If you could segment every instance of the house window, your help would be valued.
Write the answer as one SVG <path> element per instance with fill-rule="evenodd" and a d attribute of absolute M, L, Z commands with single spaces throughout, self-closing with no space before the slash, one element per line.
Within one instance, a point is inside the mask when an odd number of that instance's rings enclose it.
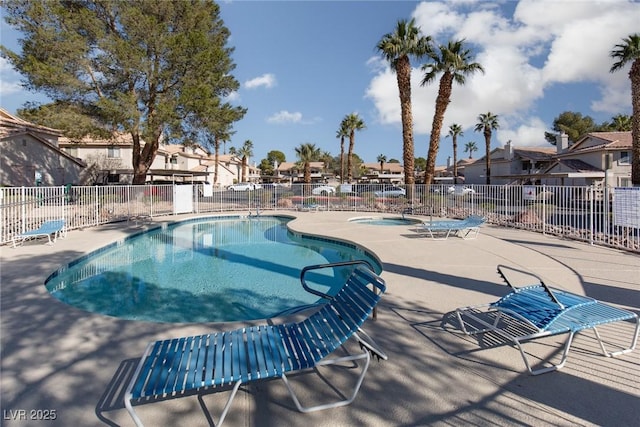
<path fill-rule="evenodd" d="M 69 155 L 74 157 L 78 157 L 78 148 L 76 147 L 69 147 L 65 148 L 65 150 Z"/>
<path fill-rule="evenodd" d="M 170 159 L 170 163 L 172 164 L 176 164 L 178 163 L 178 159 L 177 156 L 172 156 Z"/>
<path fill-rule="evenodd" d="M 622 151 L 621 150 L 619 159 L 617 163 L 622 165 L 622 164 L 626 165 L 630 164 L 630 153 L 627 151 Z"/>
<path fill-rule="evenodd" d="M 26 139 L 22 139 L 22 146 L 26 146 L 27 145 L 27 141 Z"/>
<path fill-rule="evenodd" d="M 117 147 L 110 147 L 108 148 L 108 152 L 107 154 L 108 158 L 120 158 L 120 149 Z"/>

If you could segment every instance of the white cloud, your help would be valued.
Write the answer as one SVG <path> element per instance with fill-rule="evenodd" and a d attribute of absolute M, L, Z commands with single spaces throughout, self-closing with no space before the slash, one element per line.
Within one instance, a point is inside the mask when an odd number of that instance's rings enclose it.
<path fill-rule="evenodd" d="M 390 68 L 387 66 L 373 77 L 365 93 L 365 97 L 371 99 L 376 109 L 377 120 L 383 124 L 387 124 L 400 123 L 400 108 L 399 97 L 395 73 L 391 72 Z"/>
<path fill-rule="evenodd" d="M 276 79 L 274 74 L 268 73 L 255 78 L 248 80 L 244 83 L 245 88 L 250 89 L 257 88 L 263 86 L 267 88 L 270 88 L 276 85 Z"/>
<path fill-rule="evenodd" d="M 461 24 L 463 20 L 463 16 L 454 11 L 453 4 L 449 4 L 437 2 L 422 2 L 417 6 L 412 15 L 415 20 L 416 25 L 421 28 L 422 32 L 429 35 L 436 36 L 442 33 L 450 32 Z"/>
<path fill-rule="evenodd" d="M 465 86 L 454 85 L 451 101 L 447 109 L 443 129 L 443 137 L 451 123 L 459 123 L 470 135 L 479 113 L 489 111 L 500 116 L 501 129 L 495 135 L 499 141 L 513 140 L 516 145 L 544 145 L 543 132 L 549 129 L 536 114 L 532 113 L 552 86 L 559 83 L 589 82 L 599 85 L 601 97 L 584 106 L 594 111 L 618 113 L 630 104 L 629 83 L 625 71 L 611 74 L 609 70 L 614 61 L 609 57 L 610 50 L 625 37 L 637 31 L 637 19 L 640 9 L 637 3 L 618 1 L 589 1 L 521 0 L 516 7 L 513 16 L 503 16 L 504 11 L 494 4 L 461 2 L 421 2 L 412 13 L 424 33 L 434 36 L 436 44 L 443 44 L 448 39 L 466 39 L 475 54 L 475 60 L 484 67 L 486 74 L 477 74 L 467 79 Z M 401 125 L 400 110 L 396 76 L 390 69 L 371 59 L 367 62 L 373 73 L 365 94 L 374 104 L 378 120 L 384 124 Z M 415 135 L 428 134 L 431 130 L 438 85 L 438 80 L 427 87 L 419 87 L 423 72 L 414 69 L 412 75 L 412 105 Z"/>
<path fill-rule="evenodd" d="M 225 101 L 230 102 L 236 102 L 240 101 L 240 96 L 238 92 L 236 91 L 232 91 L 225 97 Z"/>
<path fill-rule="evenodd" d="M 8 96 L 14 94 L 19 93 L 23 91 L 23 89 L 19 82 L 13 81 L 7 81 L 0 73 L 0 97 Z"/>
<path fill-rule="evenodd" d="M 22 92 L 24 90 L 19 81 L 20 77 L 18 73 L 14 70 L 11 64 L 4 58 L 0 57 L 0 96 L 4 97 L 10 95 Z"/>
<path fill-rule="evenodd" d="M 270 123 L 282 124 L 283 123 L 298 123 L 302 121 L 302 113 L 298 112 L 291 112 L 284 110 L 282 110 L 267 118 L 267 122 Z"/>
<path fill-rule="evenodd" d="M 509 117 L 505 117 L 498 134 L 498 140 L 503 145 L 511 139 L 517 147 L 528 146 L 537 146 L 550 147 L 549 143 L 543 137 L 545 131 L 549 130 L 547 125 L 539 117 L 529 117 L 524 123 L 520 122 L 513 128 L 509 127 L 512 121 Z"/>
<path fill-rule="evenodd" d="M 601 98 L 592 102 L 590 107 L 593 111 L 617 114 L 625 110 L 631 111 L 630 81 L 627 75 L 624 71 L 619 71 L 617 77 L 618 77 L 615 81 L 608 85 L 600 86 Z"/>

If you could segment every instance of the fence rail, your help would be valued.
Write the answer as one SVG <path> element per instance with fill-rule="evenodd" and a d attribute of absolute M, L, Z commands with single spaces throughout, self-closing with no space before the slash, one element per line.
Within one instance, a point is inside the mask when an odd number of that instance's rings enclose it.
<path fill-rule="evenodd" d="M 488 223 L 540 232 L 640 253 L 640 189 L 618 188 L 606 190 L 589 187 L 531 186 L 482 186 L 416 185 L 411 188 L 402 188 L 379 185 L 340 186 L 327 188 L 301 184 L 295 184 L 239 192 L 223 189 L 215 189 L 211 192 L 199 185 L 168 185 L 0 188 L 0 244 L 7 244 L 16 235 L 37 227 L 45 220 L 65 218 L 69 230 L 95 226 L 112 222 L 136 220 L 140 218 L 170 215 L 183 212 L 204 213 L 243 211 L 254 214 L 270 210 L 323 210 L 362 211 L 382 214 L 395 213 L 410 213 L 425 219 L 434 217 L 461 218 L 471 214 L 486 216 Z"/>

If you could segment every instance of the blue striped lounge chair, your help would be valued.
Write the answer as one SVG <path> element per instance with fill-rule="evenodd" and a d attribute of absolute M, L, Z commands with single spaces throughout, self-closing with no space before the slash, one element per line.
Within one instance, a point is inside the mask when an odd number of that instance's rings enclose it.
<path fill-rule="evenodd" d="M 471 215 L 462 220 L 444 220 L 429 222 L 424 222 L 418 226 L 417 232 L 424 232 L 430 236 L 433 240 L 446 240 L 449 236 L 453 234 L 464 239 L 472 239 L 478 236 L 480 226 L 486 221 L 483 217 L 475 215 Z"/>
<path fill-rule="evenodd" d="M 37 229 L 29 230 L 23 233 L 15 235 L 13 238 L 13 247 L 15 248 L 18 242 L 22 244 L 29 239 L 41 237 L 47 237 L 48 241 L 48 244 L 53 244 L 62 233 L 66 233 L 65 228 L 65 219 L 58 219 L 54 220 L 49 220 L 42 223 Z M 55 237 L 52 242 L 51 236 Z"/>
<path fill-rule="evenodd" d="M 126 390 L 125 406 L 138 427 L 142 422 L 134 410 L 134 405 L 201 392 L 231 390 L 229 397 L 221 413 L 217 426 L 222 425 L 238 389 L 242 384 L 279 378 L 283 380 L 297 409 L 302 412 L 316 411 L 350 404 L 355 399 L 369 366 L 371 355 L 387 360 L 387 356 L 361 327 L 374 310 L 385 288 L 385 283 L 364 260 L 338 263 L 317 265 L 305 267 L 300 274 L 303 288 L 326 301 L 318 310 L 299 322 L 244 327 L 236 330 L 163 340 L 150 343 L 140 361 Z M 349 362 L 360 363 L 361 370 L 352 393 L 347 399 L 309 407 L 302 406 L 288 379 L 287 374 L 312 370 L 320 366 Z M 344 266 L 353 269 L 344 284 L 335 295 L 328 295 L 318 291 L 307 284 L 305 276 L 309 271 Z M 360 346 L 361 351 L 338 357 L 330 355 L 352 337 Z"/>
<path fill-rule="evenodd" d="M 493 332 L 513 342 L 519 350 L 529 374 L 536 375 L 558 370 L 563 367 L 567 359 L 575 333 L 590 329 L 593 330 L 604 356 L 613 357 L 633 351 L 637 343 L 639 330 L 638 315 L 630 311 L 615 307 L 592 298 L 549 287 L 538 277 L 539 284 L 522 287 L 512 286 L 507 279 L 502 266 L 498 266 L 498 272 L 512 289 L 509 293 L 492 304 L 457 308 L 456 313 L 462 331 L 468 335 L 489 332 Z M 523 348 L 525 342 L 560 334 L 567 334 L 560 362 L 555 364 L 547 360 L 543 367 L 533 369 Z M 607 324 L 622 325 L 616 322 L 627 322 L 636 323 L 629 346 L 612 352 L 607 350 L 596 327 Z"/>

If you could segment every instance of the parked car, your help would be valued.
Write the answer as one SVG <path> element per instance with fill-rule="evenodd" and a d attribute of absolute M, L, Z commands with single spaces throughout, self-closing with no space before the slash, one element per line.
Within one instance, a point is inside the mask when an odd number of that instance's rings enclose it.
<path fill-rule="evenodd" d="M 387 186 L 389 187 L 385 187 L 381 190 L 377 191 L 374 193 L 376 197 L 402 197 L 406 195 L 406 193 L 405 189 L 400 187 L 394 186 Z"/>
<path fill-rule="evenodd" d="M 448 187 L 448 193 L 460 196 L 472 195 L 476 193 L 474 189 L 467 186 L 452 186 Z"/>
<path fill-rule="evenodd" d="M 336 191 L 334 187 L 327 185 L 322 185 L 312 189 L 312 194 L 315 195 L 331 195 L 335 194 Z"/>
<path fill-rule="evenodd" d="M 234 191 L 249 191 L 253 190 L 262 189 L 262 185 L 261 184 L 253 183 L 243 182 L 241 183 L 237 183 L 229 186 L 228 189 Z"/>
<path fill-rule="evenodd" d="M 356 194 L 359 195 L 366 193 L 374 193 L 378 190 L 381 190 L 383 186 L 380 184 L 353 184 L 351 187 L 351 192 Z"/>

